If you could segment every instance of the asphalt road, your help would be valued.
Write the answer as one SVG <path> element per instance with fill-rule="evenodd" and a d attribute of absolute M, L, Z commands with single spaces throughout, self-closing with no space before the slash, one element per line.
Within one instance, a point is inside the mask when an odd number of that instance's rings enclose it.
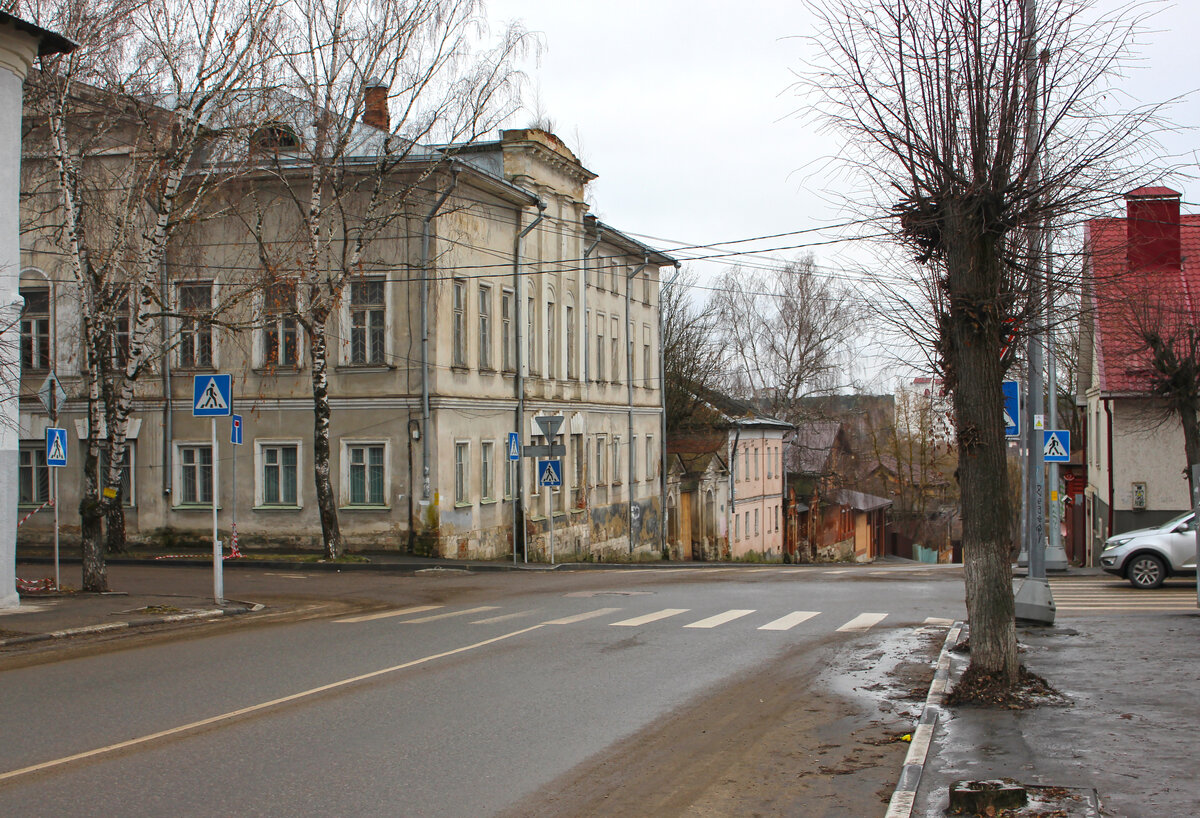
<path fill-rule="evenodd" d="M 951 568 L 780 567 L 703 570 L 614 570 L 513 574 L 335 575 L 287 571 L 229 571 L 226 593 L 319 616 L 322 604 L 337 601 L 327 618 L 249 621 L 176 638 L 135 641 L 98 653 L 0 672 L 0 805 L 11 815 L 492 815 L 531 800 L 648 728 L 675 723 L 718 690 L 766 697 L 803 698 L 808 691 L 780 691 L 790 677 L 842 657 L 867 656 L 890 637 L 911 632 L 928 619 L 963 617 L 961 571 Z M 183 592 L 209 581 L 204 571 L 174 571 L 171 581 Z M 678 751 L 701 763 L 707 747 L 701 739 Z"/>

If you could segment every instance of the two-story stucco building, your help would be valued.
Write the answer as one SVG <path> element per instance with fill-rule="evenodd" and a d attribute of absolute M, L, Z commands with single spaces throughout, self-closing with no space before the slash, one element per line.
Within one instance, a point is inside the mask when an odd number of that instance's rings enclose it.
<path fill-rule="evenodd" d="M 627 557 L 637 550 L 660 553 L 662 413 L 659 364 L 659 268 L 675 261 L 590 216 L 584 193 L 593 176 L 552 133 L 510 129 L 496 140 L 432 149 L 395 172 L 428 174 L 406 215 L 370 246 L 341 298 L 329 335 L 330 463 L 340 526 L 350 548 L 398 549 L 461 558 L 545 560 L 552 514 L 558 559 Z M 226 537 L 234 522 L 242 545 L 319 546 L 321 529 L 314 501 L 311 351 L 292 313 L 296 292 L 283 268 L 247 296 L 248 273 L 262 273 L 244 212 L 199 223 L 170 255 L 161 296 L 176 315 L 164 325 L 161 356 L 139 382 L 123 488 L 128 535 L 134 541 L 202 540 L 212 522 L 211 469 L 220 468 L 219 524 Z M 49 498 L 43 439 L 48 417 L 34 393 L 54 370 L 69 394 L 61 421 L 81 440 L 88 429 L 79 380 L 78 303 L 50 231 L 28 234 L 22 252 L 24 370 L 21 409 L 21 507 L 31 510 Z M 224 425 L 217 452 L 211 451 L 209 422 L 191 417 L 193 376 L 226 371 L 234 378 L 234 411 L 244 416 L 244 446 L 234 447 Z M 520 446 L 542 443 L 532 417 L 561 414 L 562 487 L 539 488 L 534 458 L 509 461 L 509 434 L 518 433 Z M 78 456 L 60 476 L 60 507 L 69 532 L 79 499 Z M 20 530 L 23 538 L 46 539 L 50 517 L 38 514 Z M 259 201 L 270 199 L 269 180 L 240 180 L 243 202 L 251 184 Z M 281 238 L 294 228 L 285 215 L 267 215 Z M 224 306 L 219 325 L 204 320 Z"/>

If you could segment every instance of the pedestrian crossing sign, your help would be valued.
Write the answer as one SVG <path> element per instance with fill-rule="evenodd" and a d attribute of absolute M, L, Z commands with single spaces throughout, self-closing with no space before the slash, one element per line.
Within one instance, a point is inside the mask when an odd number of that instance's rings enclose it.
<path fill-rule="evenodd" d="M 1019 438 L 1021 433 L 1020 420 L 1020 408 L 1019 385 L 1017 381 L 1004 381 L 1002 385 L 1003 395 L 1003 420 L 1006 438 Z"/>
<path fill-rule="evenodd" d="M 1055 462 L 1062 463 L 1069 462 L 1070 456 L 1070 430 L 1043 430 L 1043 456 L 1044 462 Z"/>
<path fill-rule="evenodd" d="M 559 488 L 562 484 L 561 469 L 561 463 L 557 460 L 545 460 L 539 461 L 538 468 L 538 479 L 539 485 L 555 488 Z"/>
<path fill-rule="evenodd" d="M 513 461 L 517 461 L 521 459 L 519 439 L 519 433 L 511 431 L 508 435 L 507 449 L 508 455 L 508 460 Z"/>
<path fill-rule="evenodd" d="M 67 467 L 67 437 L 65 428 L 47 427 L 46 432 L 46 465 L 52 467 Z"/>
<path fill-rule="evenodd" d="M 194 375 L 193 417 L 223 417 L 232 415 L 231 406 L 232 402 L 231 393 L 231 375 L 227 374 Z"/>

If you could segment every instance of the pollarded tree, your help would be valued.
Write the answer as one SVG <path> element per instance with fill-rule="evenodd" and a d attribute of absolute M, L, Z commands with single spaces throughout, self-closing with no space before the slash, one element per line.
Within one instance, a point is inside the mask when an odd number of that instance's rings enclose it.
<path fill-rule="evenodd" d="M 818 63 L 805 82 L 826 122 L 848 138 L 848 162 L 862 174 L 871 216 L 894 216 L 892 238 L 913 253 L 925 327 L 953 400 L 962 504 L 966 599 L 971 628 L 971 673 L 1007 688 L 1019 680 L 1011 573 L 1005 447 L 1001 414 L 1001 383 L 1011 358 L 1001 354 L 1011 332 L 1025 333 L 1044 303 L 1040 242 L 1029 234 L 1049 220 L 1074 218 L 1105 202 L 1145 171 L 1130 161 L 1154 117 L 1155 108 L 1106 115 L 1103 106 L 1115 73 L 1128 53 L 1139 21 L 1098 15 L 1087 0 L 1043 0 L 1035 10 L 1034 0 L 816 0 Z"/>
<path fill-rule="evenodd" d="M 248 186 L 233 191 L 251 204 L 244 216 L 258 252 L 265 284 L 292 292 L 287 310 L 302 329 L 309 358 L 314 412 L 314 479 L 325 557 L 338 558 L 344 551 L 330 469 L 331 411 L 328 382 L 330 358 L 345 344 L 349 361 L 387 367 L 382 312 L 355 312 L 355 303 L 383 303 L 387 276 L 410 235 L 427 229 L 451 184 L 453 147 L 490 131 L 516 110 L 519 75 L 514 66 L 531 39 L 517 24 L 509 26 L 489 45 L 481 4 L 474 0 L 283 0 L 282 21 L 271 47 L 272 69 L 263 75 L 270 114 L 254 141 L 260 173 Z M 339 339 L 331 334 L 337 314 L 349 301 L 350 325 Z"/>

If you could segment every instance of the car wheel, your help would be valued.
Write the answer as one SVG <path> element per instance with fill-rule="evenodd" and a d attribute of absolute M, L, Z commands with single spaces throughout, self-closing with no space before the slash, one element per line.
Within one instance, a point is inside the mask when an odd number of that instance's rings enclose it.
<path fill-rule="evenodd" d="M 1135 557 L 1130 563 L 1127 569 L 1127 578 L 1134 587 L 1140 589 L 1154 589 L 1162 585 L 1166 577 L 1166 568 L 1164 562 L 1159 558 L 1150 554 L 1143 554 Z"/>

